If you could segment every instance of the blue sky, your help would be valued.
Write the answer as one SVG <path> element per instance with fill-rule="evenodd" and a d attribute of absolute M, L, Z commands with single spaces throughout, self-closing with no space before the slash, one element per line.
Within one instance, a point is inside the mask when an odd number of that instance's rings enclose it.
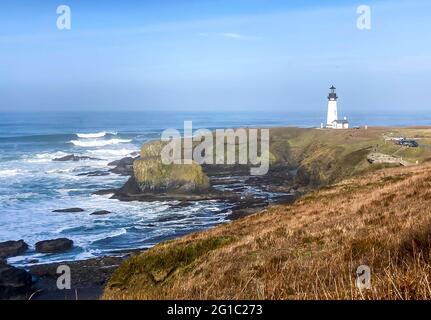
<path fill-rule="evenodd" d="M 357 112 L 424 112 L 430 110 L 431 36 L 431 2 L 426 0 L 358 1 L 203 0 L 113 1 L 19 1 L 1 0 L 0 5 L 0 111 L 112 111 L 264 111 L 284 112 L 301 111 L 319 112 L 325 107 L 328 88 L 333 84 L 338 88 L 342 113 Z M 61 4 L 68 4 L 72 11 L 72 30 L 60 32 L 56 27 L 56 7 Z M 362 4 L 371 6 L 372 30 L 356 29 L 357 7 Z"/>

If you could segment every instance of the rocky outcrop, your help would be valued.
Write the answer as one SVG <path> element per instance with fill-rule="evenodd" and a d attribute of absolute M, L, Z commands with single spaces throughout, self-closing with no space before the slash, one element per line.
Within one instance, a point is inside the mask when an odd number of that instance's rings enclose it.
<path fill-rule="evenodd" d="M 83 160 L 101 160 L 101 159 L 89 157 L 87 156 L 77 156 L 73 154 L 58 158 L 54 158 L 53 161 L 59 161 L 63 162 L 68 161 L 73 161 L 75 162 Z"/>
<path fill-rule="evenodd" d="M 48 240 L 37 242 L 35 246 L 37 252 L 42 253 L 59 253 L 64 252 L 70 250 L 73 246 L 73 241 L 69 239 L 65 238 L 60 238 L 58 239 Z"/>
<path fill-rule="evenodd" d="M 28 245 L 22 240 L 17 240 L 19 241 L 8 241 L 0 243 L 0 259 L 21 255 L 23 253 L 28 249 Z"/>
<path fill-rule="evenodd" d="M 12 266 L 8 265 L 0 260 L 0 299 L 22 299 L 26 297 L 31 291 L 32 281 L 32 277 L 29 273 L 24 270 L 16 268 Z"/>
<path fill-rule="evenodd" d="M 164 144 L 159 141 L 144 145 L 141 150 L 141 158 L 134 161 L 133 166 L 133 170 L 134 178 L 139 188 L 143 192 L 152 192 L 156 193 L 160 192 L 187 193 L 198 193 L 208 191 L 210 187 L 209 180 L 203 171 L 201 166 L 197 163 L 187 164 L 163 164 L 161 158 L 161 154 Z"/>
<path fill-rule="evenodd" d="M 109 170 L 109 171 L 116 174 L 129 176 L 128 175 L 133 175 L 133 165 L 134 161 L 139 157 L 134 158 L 132 157 L 125 157 L 125 158 L 108 163 L 108 166 L 113 166 L 115 167 Z"/>
<path fill-rule="evenodd" d="M 85 210 L 81 208 L 68 208 L 66 209 L 61 209 L 53 210 L 53 212 L 58 213 L 75 213 L 84 212 Z"/>
<path fill-rule="evenodd" d="M 94 211 L 96 212 L 91 213 L 91 215 L 106 215 L 111 213 L 110 211 L 104 210 L 100 210 L 98 211 Z"/>
<path fill-rule="evenodd" d="M 86 172 L 78 174 L 77 176 L 84 176 L 93 177 L 102 176 L 106 176 L 110 174 L 110 172 L 99 170 L 96 171 Z"/>

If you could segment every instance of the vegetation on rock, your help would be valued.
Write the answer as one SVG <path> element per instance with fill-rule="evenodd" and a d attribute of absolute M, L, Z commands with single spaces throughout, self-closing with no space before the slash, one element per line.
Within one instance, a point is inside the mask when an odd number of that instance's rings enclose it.
<path fill-rule="evenodd" d="M 163 143 L 156 141 L 143 146 L 141 150 L 141 158 L 134 161 L 133 165 L 134 177 L 139 186 L 142 191 L 150 191 L 157 192 L 174 191 L 178 193 L 183 192 L 200 192 L 209 189 L 209 181 L 199 164 L 195 163 L 185 165 L 181 164 L 163 164 L 160 153 L 163 147 Z"/>

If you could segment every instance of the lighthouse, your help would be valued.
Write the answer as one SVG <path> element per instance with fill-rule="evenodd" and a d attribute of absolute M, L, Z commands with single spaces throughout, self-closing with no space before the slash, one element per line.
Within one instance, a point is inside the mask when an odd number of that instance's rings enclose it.
<path fill-rule="evenodd" d="M 331 91 L 328 96 L 328 102 L 327 121 L 327 125 L 328 127 L 332 127 L 334 121 L 338 120 L 338 116 L 337 103 L 338 97 L 335 91 L 337 89 L 333 86 L 332 85 L 330 89 Z"/>
<path fill-rule="evenodd" d="M 332 85 L 330 89 L 331 90 L 328 96 L 328 100 L 327 119 L 326 128 L 341 129 L 348 129 L 349 125 L 349 123 L 345 117 L 344 120 L 339 120 L 338 117 L 338 110 L 337 103 L 338 97 L 336 93 L 336 88 Z"/>

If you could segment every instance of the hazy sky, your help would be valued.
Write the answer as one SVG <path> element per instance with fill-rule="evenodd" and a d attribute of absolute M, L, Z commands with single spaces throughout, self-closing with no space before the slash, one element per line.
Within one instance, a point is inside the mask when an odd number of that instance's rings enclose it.
<path fill-rule="evenodd" d="M 387 112 L 391 111 L 422 112 L 431 110 L 431 0 L 358 1 L 230 0 L 78 1 L 67 0 L 55 1 L 1 0 L 0 5 L 0 111 L 73 110 L 122 110 L 223 111 L 320 111 L 325 108 L 328 88 L 333 84 L 337 87 L 343 112 Z M 56 28 L 57 5 L 68 4 L 72 11 L 72 29 L 60 31 Z M 372 30 L 360 30 L 356 27 L 357 7 L 362 4 L 371 6 Z"/>

